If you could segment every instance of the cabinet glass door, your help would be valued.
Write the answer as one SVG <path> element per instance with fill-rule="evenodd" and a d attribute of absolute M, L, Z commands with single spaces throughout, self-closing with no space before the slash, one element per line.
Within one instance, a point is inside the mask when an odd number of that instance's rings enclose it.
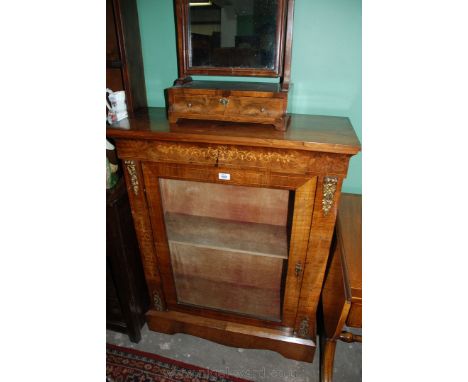
<path fill-rule="evenodd" d="M 294 191 L 256 187 L 250 187 L 160 178 L 159 183 L 169 252 L 178 304 L 201 307 L 244 315 L 274 321 L 281 321 L 281 314 L 289 251 L 290 221 Z"/>

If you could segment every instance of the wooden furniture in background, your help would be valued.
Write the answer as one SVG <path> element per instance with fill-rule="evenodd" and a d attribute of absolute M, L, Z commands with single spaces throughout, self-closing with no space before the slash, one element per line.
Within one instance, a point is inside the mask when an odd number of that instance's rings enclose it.
<path fill-rule="evenodd" d="M 136 0 L 106 0 L 106 86 L 114 91 L 125 90 L 126 94 L 127 109 L 130 114 L 139 108 L 147 106 L 146 93 L 140 37 L 138 16 Z"/>
<path fill-rule="evenodd" d="M 361 195 L 349 194 L 342 194 L 339 206 L 333 247 L 325 278 L 321 299 L 320 325 L 321 363 L 320 368 L 321 380 L 325 382 L 332 382 L 334 356 L 337 339 L 346 342 L 361 342 L 361 335 L 357 335 L 350 332 L 343 331 L 344 326 L 362 328 L 362 224 L 361 213 L 362 199 Z"/>
<path fill-rule="evenodd" d="M 107 301 L 106 308 L 107 328 L 127 333 L 133 342 L 138 342 L 140 338 L 140 329 L 145 321 L 144 314 L 148 306 L 148 298 L 143 276 L 141 262 L 134 230 L 126 188 L 123 181 L 113 189 L 107 191 L 107 255 L 106 259 Z M 130 115 L 140 108 L 147 106 L 137 7 L 136 0 L 106 0 L 106 86 L 114 91 L 125 90 L 126 96 L 127 109 Z"/>
<path fill-rule="evenodd" d="M 274 350 L 289 358 L 311 362 L 316 348 L 316 314 L 332 238 L 342 182 L 347 173 L 350 157 L 360 151 L 360 145 L 348 118 L 301 115 L 292 115 L 288 132 L 279 132 L 266 125 L 188 120 L 169 125 L 163 108 L 150 108 L 129 118 L 130 128 L 116 124 L 108 127 L 107 135 L 115 139 L 118 157 L 124 162 L 125 177 L 151 304 L 146 316 L 150 330 L 167 333 L 187 333 L 231 346 Z"/>
<path fill-rule="evenodd" d="M 294 0 L 257 1 L 251 4 L 253 9 L 258 6 L 257 17 L 275 20 L 275 25 L 263 32 L 257 31 L 251 36 L 236 36 L 236 46 L 213 49 L 213 63 L 197 66 L 192 59 L 196 56 L 193 50 L 204 35 L 198 35 L 191 32 L 192 27 L 190 13 L 194 8 L 189 6 L 190 0 L 175 0 L 175 7 L 177 27 L 178 67 L 178 78 L 174 86 L 167 90 L 168 112 L 169 121 L 174 124 L 180 119 L 190 119 L 261 123 L 274 125 L 277 130 L 287 130 L 289 120 L 286 113 L 290 85 Z M 269 77 L 280 79 L 279 83 L 239 82 L 221 81 L 192 81 L 190 75 L 207 75 Z M 271 59 L 271 66 L 254 65 L 252 58 L 259 57 L 265 46 L 272 50 L 268 55 Z M 256 39 L 267 41 L 269 36 L 274 43 L 270 44 L 258 44 L 259 50 L 243 48 L 241 44 L 248 44 Z M 236 56 L 236 64 L 231 60 L 218 59 L 220 56 Z M 217 66 L 215 62 L 231 62 L 228 67 Z M 216 40 L 213 36 L 205 36 L 209 41 Z M 211 7 L 217 8 L 226 6 L 216 4 Z M 224 32 L 221 23 L 221 37 Z M 209 47 L 208 51 L 201 56 L 209 55 Z M 198 10 L 203 7 L 194 7 Z"/>
<path fill-rule="evenodd" d="M 128 334 L 131 342 L 139 342 L 141 337 L 140 330 L 145 322 L 144 315 L 148 309 L 149 303 L 138 246 L 130 210 L 130 205 L 124 180 L 122 177 L 115 187 L 107 191 L 106 223 L 106 314 L 107 328 Z"/>

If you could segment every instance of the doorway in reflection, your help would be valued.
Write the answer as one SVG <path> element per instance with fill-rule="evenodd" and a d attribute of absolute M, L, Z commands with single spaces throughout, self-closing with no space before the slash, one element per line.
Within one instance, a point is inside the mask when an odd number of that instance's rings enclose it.
<path fill-rule="evenodd" d="M 191 67 L 210 67 L 274 69 L 275 54 L 277 42 L 276 35 L 278 8 L 278 0 L 190 0 L 189 12 L 191 45 Z"/>

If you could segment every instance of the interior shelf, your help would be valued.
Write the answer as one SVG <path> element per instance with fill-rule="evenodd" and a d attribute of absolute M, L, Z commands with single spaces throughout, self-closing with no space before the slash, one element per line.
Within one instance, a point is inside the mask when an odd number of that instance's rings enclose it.
<path fill-rule="evenodd" d="M 166 212 L 165 217 L 166 229 L 169 242 L 189 244 L 195 246 L 228 251 L 245 253 L 255 255 L 275 257 L 284 259 L 288 259 L 287 237 L 286 226 L 244 222 L 208 217 Z"/>
<path fill-rule="evenodd" d="M 181 303 L 233 312 L 271 320 L 280 320 L 281 294 L 281 281 L 283 268 L 285 260 L 279 257 L 253 255 L 230 250 L 223 250 L 170 241 L 171 261 L 177 293 L 177 301 Z"/>

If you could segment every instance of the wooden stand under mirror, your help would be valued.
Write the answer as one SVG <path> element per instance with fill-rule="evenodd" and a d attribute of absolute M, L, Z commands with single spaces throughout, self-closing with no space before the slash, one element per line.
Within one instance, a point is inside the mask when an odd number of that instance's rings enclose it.
<path fill-rule="evenodd" d="M 178 65 L 178 77 L 173 87 L 167 89 L 169 122 L 175 123 L 180 119 L 192 119 L 258 123 L 274 125 L 277 130 L 283 131 L 287 129 L 289 119 L 286 113 L 290 83 L 293 18 L 294 0 L 175 0 L 175 8 L 177 27 Z M 275 83 L 230 81 L 210 81 L 192 80 L 191 75 L 267 77 L 280 79 Z"/>

